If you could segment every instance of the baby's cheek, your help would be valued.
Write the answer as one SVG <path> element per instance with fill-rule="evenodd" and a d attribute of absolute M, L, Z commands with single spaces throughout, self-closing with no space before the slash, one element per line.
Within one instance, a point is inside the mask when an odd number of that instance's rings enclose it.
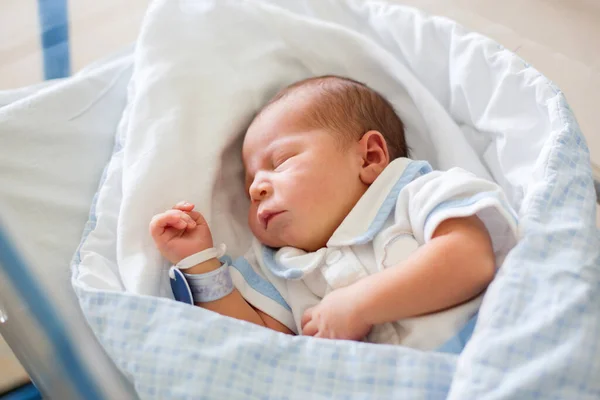
<path fill-rule="evenodd" d="M 248 224 L 250 229 L 252 233 L 261 243 L 269 245 L 270 241 L 268 235 L 264 230 L 257 220 L 254 213 L 250 213 L 248 220 Z"/>
<path fill-rule="evenodd" d="M 256 212 L 251 209 L 250 209 L 248 213 L 248 224 L 252 233 L 256 236 L 257 227 L 257 223 L 255 215 L 256 215 Z"/>

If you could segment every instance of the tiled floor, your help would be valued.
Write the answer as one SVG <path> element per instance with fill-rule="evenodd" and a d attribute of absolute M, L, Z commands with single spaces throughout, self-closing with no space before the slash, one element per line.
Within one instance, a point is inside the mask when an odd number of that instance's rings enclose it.
<path fill-rule="evenodd" d="M 398 3 L 416 6 L 430 13 L 450 17 L 470 29 L 487 35 L 518 54 L 555 82 L 564 91 L 588 141 L 596 174 L 600 179 L 600 26 L 600 0 L 392 0 Z M 108 55 L 134 41 L 148 0 L 103 0 L 69 0 L 68 5 L 72 71 L 77 71 L 90 62 Z M 37 7 L 37 0 L 0 0 L 0 89 L 19 87 L 40 81 L 42 76 Z M 0 337 L 0 391 L 27 378 L 4 342 Z"/>

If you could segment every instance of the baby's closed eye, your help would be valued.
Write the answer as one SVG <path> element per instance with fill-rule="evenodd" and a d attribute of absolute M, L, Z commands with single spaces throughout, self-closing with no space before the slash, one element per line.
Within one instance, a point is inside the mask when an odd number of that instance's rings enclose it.
<path fill-rule="evenodd" d="M 280 168 L 282 165 L 286 164 L 289 160 L 295 156 L 295 154 L 291 153 L 285 153 L 273 159 L 273 168 L 276 169 Z"/>

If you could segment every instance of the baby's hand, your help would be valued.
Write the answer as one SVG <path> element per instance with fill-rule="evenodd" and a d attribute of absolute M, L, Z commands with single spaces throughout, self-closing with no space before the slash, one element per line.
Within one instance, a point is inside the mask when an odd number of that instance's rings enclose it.
<path fill-rule="evenodd" d="M 358 310 L 357 303 L 357 299 L 360 295 L 353 290 L 351 285 L 343 288 L 337 289 L 325 296 L 320 303 L 313 307 L 306 310 L 303 315 L 301 320 L 302 334 L 310 336 L 333 339 L 354 340 L 362 340 L 370 331 L 373 326 L 368 324 Z"/>
<path fill-rule="evenodd" d="M 163 213 L 155 215 L 150 222 L 150 233 L 154 240 L 157 247 L 163 256 L 173 264 L 176 264 L 183 259 L 189 256 L 214 246 L 211 233 L 207 223 L 201 214 L 197 211 L 193 211 L 195 205 L 185 202 L 180 202 L 171 209 Z"/>

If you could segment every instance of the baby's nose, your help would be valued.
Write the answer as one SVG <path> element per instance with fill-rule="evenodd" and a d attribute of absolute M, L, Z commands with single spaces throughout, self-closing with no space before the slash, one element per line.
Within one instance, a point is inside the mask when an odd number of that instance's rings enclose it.
<path fill-rule="evenodd" d="M 272 187 L 269 183 L 262 181 L 263 182 L 253 183 L 251 186 L 249 192 L 250 192 L 250 196 L 253 201 L 259 201 L 263 200 L 268 197 L 272 194 Z"/>

